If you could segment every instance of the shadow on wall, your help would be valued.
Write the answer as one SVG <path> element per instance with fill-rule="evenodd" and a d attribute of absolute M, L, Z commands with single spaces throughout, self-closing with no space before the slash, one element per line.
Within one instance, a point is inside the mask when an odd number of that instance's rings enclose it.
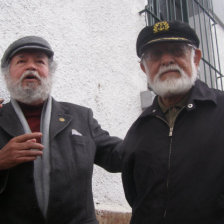
<path fill-rule="evenodd" d="M 97 219 L 99 222 L 99 224 L 128 224 L 130 223 L 131 213 L 114 212 L 102 210 L 96 210 L 96 213 Z"/>

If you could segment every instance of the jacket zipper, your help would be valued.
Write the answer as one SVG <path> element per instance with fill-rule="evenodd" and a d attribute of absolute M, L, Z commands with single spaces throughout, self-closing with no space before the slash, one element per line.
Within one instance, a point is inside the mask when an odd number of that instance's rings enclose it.
<path fill-rule="evenodd" d="M 171 165 L 171 161 L 172 147 L 172 141 L 173 131 L 175 124 L 176 120 L 180 113 L 184 108 L 185 107 L 182 107 L 177 116 L 176 117 L 176 118 L 173 124 L 173 127 L 169 127 L 169 125 L 167 121 L 161 117 L 157 115 L 156 117 L 163 121 L 167 124 L 169 128 L 169 132 L 168 135 L 170 138 L 169 150 L 168 165 L 168 174 L 166 184 L 167 191 L 168 193 L 169 183 L 170 169 Z M 166 218 L 167 213 L 167 209 L 166 207 L 163 215 L 164 218 Z"/>
<path fill-rule="evenodd" d="M 171 149 L 172 141 L 173 130 L 174 124 L 173 127 L 169 127 L 169 126 L 168 122 L 159 116 L 155 116 L 167 124 L 169 128 L 169 132 L 168 136 L 172 138 L 170 138 L 169 150 L 168 165 L 168 175 L 166 183 L 167 190 L 168 190 L 169 182 L 169 174 L 171 163 L 171 159 L 172 147 Z M 166 211 L 165 209 L 164 216 L 165 218 Z"/>
<path fill-rule="evenodd" d="M 169 150 L 168 165 L 168 174 L 166 184 L 167 192 L 168 194 L 169 184 L 169 178 L 170 174 L 171 160 L 172 149 L 171 145 L 172 147 L 172 142 L 173 130 L 174 124 L 173 127 L 170 127 L 169 132 L 169 137 L 171 137 L 170 140 Z M 166 218 L 167 210 L 167 209 L 166 207 L 164 213 L 163 217 Z"/>

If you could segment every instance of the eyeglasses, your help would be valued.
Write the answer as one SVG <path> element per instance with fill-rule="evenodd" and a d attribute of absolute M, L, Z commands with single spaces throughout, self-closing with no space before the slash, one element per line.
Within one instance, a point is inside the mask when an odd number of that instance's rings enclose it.
<path fill-rule="evenodd" d="M 185 56 L 188 51 L 193 48 L 195 49 L 196 48 L 192 45 L 184 43 L 174 43 L 164 44 L 166 45 L 159 43 L 161 44 L 155 44 L 151 46 L 143 53 L 142 58 L 146 59 L 147 60 L 156 61 L 160 59 L 165 53 L 169 54 L 175 57 L 181 57 Z"/>

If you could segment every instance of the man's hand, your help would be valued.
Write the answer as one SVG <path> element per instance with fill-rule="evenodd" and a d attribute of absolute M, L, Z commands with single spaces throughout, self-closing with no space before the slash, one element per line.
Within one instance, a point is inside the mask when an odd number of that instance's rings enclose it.
<path fill-rule="evenodd" d="M 36 160 L 37 156 L 41 156 L 43 154 L 42 150 L 44 148 L 42 144 L 36 142 L 36 139 L 41 137 L 42 135 L 40 132 L 36 133 L 25 134 L 12 138 L 0 151 L 0 170 L 8 169 L 22 163 L 31 161 Z"/>
<path fill-rule="evenodd" d="M 0 109 L 2 106 L 3 101 L 4 103 L 4 99 L 0 98 Z"/>

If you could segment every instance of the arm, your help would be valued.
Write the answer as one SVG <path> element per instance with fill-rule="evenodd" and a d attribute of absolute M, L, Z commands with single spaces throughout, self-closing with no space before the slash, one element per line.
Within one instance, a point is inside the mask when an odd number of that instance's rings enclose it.
<path fill-rule="evenodd" d="M 96 146 L 95 163 L 110 172 L 120 172 L 121 170 L 121 148 L 122 140 L 116 137 L 114 137 L 110 136 L 108 132 L 102 129 L 98 122 L 93 118 L 93 114 L 91 110 L 89 108 L 89 126 L 91 131 L 92 137 L 94 141 Z"/>
<path fill-rule="evenodd" d="M 136 156 L 135 149 L 136 149 L 135 145 L 138 140 L 135 135 L 132 134 L 130 130 L 132 129 L 130 128 L 127 134 L 124 139 L 123 143 L 122 158 L 123 162 L 122 163 L 122 181 L 125 194 L 125 196 L 130 206 L 133 208 L 137 198 L 137 192 L 135 178 L 136 174 L 135 172 L 138 167 L 136 167 Z M 133 127 L 134 123 L 132 126 Z M 139 175 L 138 173 L 137 176 Z"/>
<path fill-rule="evenodd" d="M 134 179 L 134 173 L 133 175 L 134 169 L 134 155 L 129 156 L 125 155 L 123 155 L 124 161 L 123 159 L 122 174 L 122 181 L 124 189 L 125 195 L 126 198 L 130 206 L 133 207 L 134 201 L 136 197 L 137 194 L 136 191 Z"/>

